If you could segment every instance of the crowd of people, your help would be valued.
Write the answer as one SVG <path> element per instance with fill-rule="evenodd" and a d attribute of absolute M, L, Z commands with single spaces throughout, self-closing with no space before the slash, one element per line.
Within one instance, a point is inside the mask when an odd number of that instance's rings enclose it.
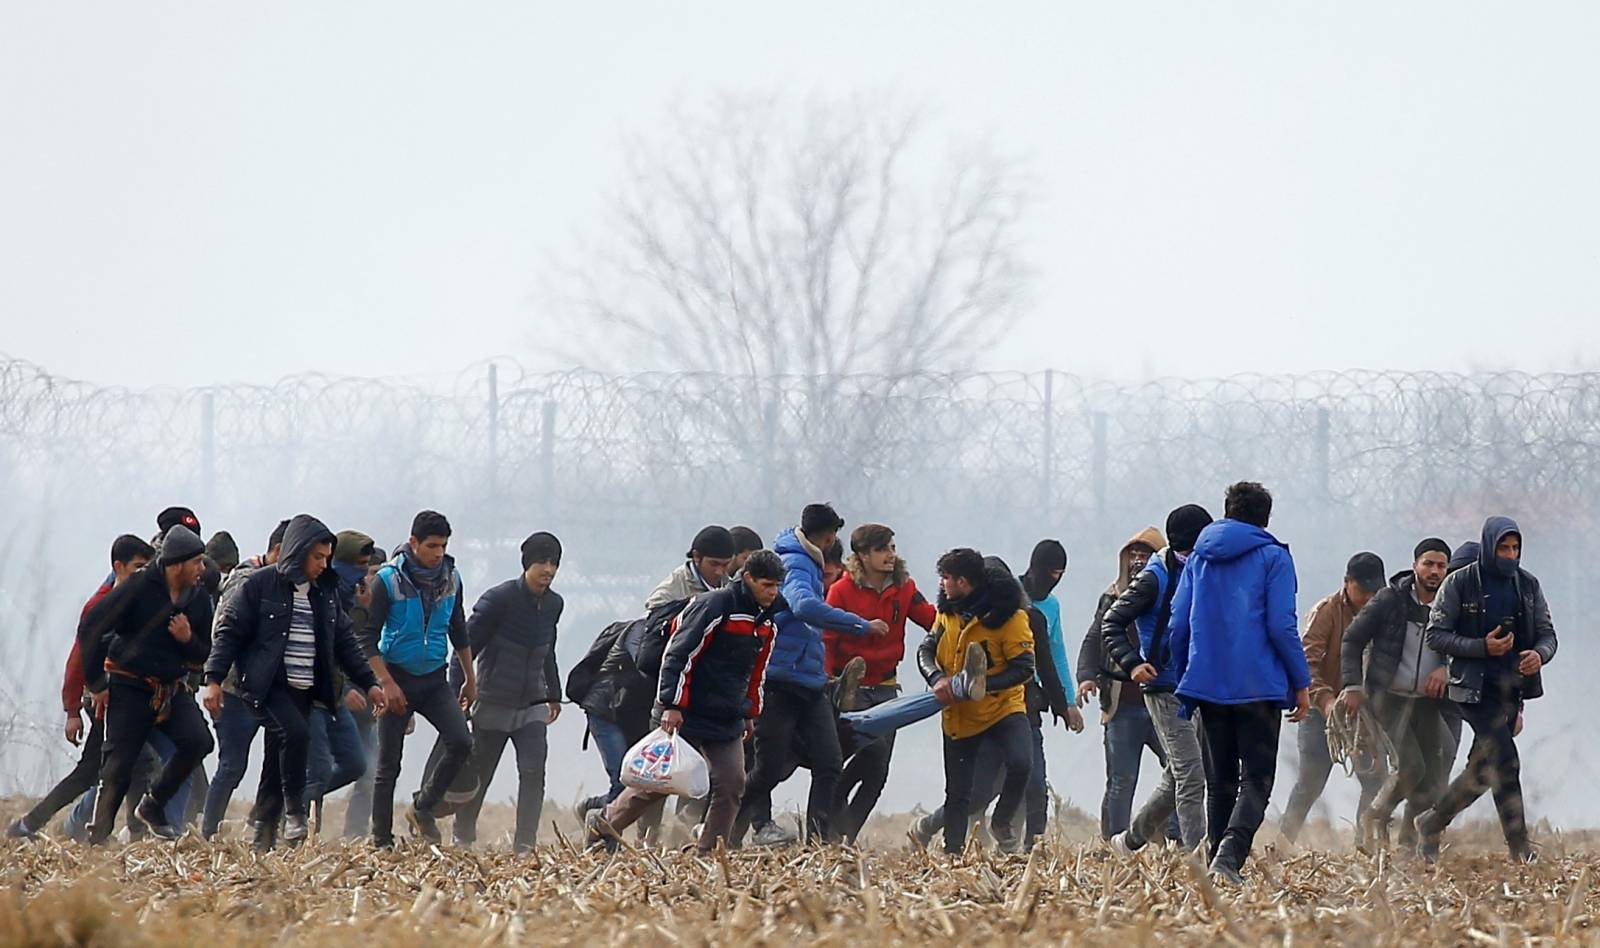
<path fill-rule="evenodd" d="M 1351 767 L 1363 786 L 1357 819 L 1362 842 L 1387 845 L 1399 809 L 1398 845 L 1434 860 L 1449 823 L 1488 790 L 1513 859 L 1532 860 L 1516 745 L 1525 701 L 1542 694 L 1541 670 L 1556 654 L 1556 633 L 1537 578 L 1521 567 L 1522 532 L 1509 518 L 1489 517 L 1477 542 L 1419 541 L 1410 568 L 1390 577 L 1375 553 L 1353 555 L 1339 590 L 1317 603 L 1299 629 L 1295 562 L 1269 529 L 1273 498 L 1260 483 L 1240 482 L 1227 489 L 1222 520 L 1189 503 L 1127 541 L 1071 668 L 1056 589 L 1069 563 L 1061 541 L 1040 540 L 1020 574 L 1000 558 L 962 547 L 939 556 L 934 600 L 918 589 L 887 525 L 869 522 L 850 531 L 832 506 L 812 503 L 769 547 L 748 527 L 701 529 L 683 559 L 645 598 L 641 615 L 606 626 L 562 681 L 555 650 L 564 601 L 553 588 L 563 554 L 556 536 L 536 532 L 521 543 L 521 571 L 467 603 L 445 515 L 423 510 L 391 555 L 361 531 L 335 532 L 305 513 L 278 524 L 261 555 L 244 559 L 225 531 L 203 543 L 198 517 L 185 506 L 161 511 L 153 541 L 123 534 L 110 545 L 111 573 L 85 604 L 63 678 L 65 738 L 82 749 L 79 764 L 7 832 L 32 838 L 65 808 L 64 833 L 97 845 L 111 839 L 120 813 L 129 836 L 217 835 L 260 732 L 263 765 L 248 823 L 258 850 L 297 843 L 321 832 L 323 799 L 351 786 L 343 832 L 391 847 L 403 745 L 420 714 L 439 735 L 404 817 L 412 835 L 437 844 L 448 817 L 454 843 L 474 845 L 480 809 L 509 742 L 518 774 L 514 849 L 525 853 L 538 843 L 551 725 L 569 703 L 581 709 L 610 786 L 579 805 L 588 845 L 614 848 L 630 827 L 655 842 L 681 835 L 699 848 L 856 842 L 889 780 L 897 730 L 938 715 L 942 722 L 943 804 L 908 828 L 913 843 L 963 853 L 975 823 L 1004 852 L 1035 846 L 1050 821 L 1044 730 L 1084 731 L 1081 707 L 1098 699 L 1107 770 L 1099 830 L 1124 858 L 1156 842 L 1196 853 L 1218 878 L 1238 882 L 1273 791 L 1282 721 L 1297 723 L 1300 769 L 1280 826 L 1293 841 L 1338 762 Z M 624 781 L 629 750 L 657 727 L 696 748 L 710 772 L 710 793 L 676 801 Z M 811 778 L 803 822 L 793 829 L 774 817 L 772 792 L 803 768 Z M 1162 767 L 1160 783 L 1135 813 L 1136 780 L 1147 747 Z M 901 688 L 909 621 L 924 630 L 912 653 L 926 688 Z M 1464 722 L 1474 734 L 1465 767 L 1451 780 Z"/>

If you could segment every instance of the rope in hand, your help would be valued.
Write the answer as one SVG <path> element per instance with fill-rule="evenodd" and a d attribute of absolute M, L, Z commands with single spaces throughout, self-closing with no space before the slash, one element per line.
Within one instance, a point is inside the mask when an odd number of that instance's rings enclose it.
<path fill-rule="evenodd" d="M 1341 766 L 1347 776 L 1398 772 L 1398 754 L 1387 733 L 1364 701 L 1354 717 L 1345 712 L 1341 704 L 1336 704 L 1326 721 L 1326 740 L 1332 761 Z"/>

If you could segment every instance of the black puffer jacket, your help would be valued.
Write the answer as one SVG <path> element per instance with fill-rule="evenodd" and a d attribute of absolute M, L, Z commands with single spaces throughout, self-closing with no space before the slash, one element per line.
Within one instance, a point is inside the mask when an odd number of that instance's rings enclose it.
<path fill-rule="evenodd" d="M 1413 609 L 1417 610 L 1423 626 L 1427 626 L 1427 608 L 1414 600 L 1415 574 L 1408 570 L 1395 576 L 1356 615 L 1347 629 L 1342 641 L 1340 660 L 1341 679 L 1343 688 L 1363 688 L 1368 695 L 1383 693 L 1391 686 L 1405 649 L 1408 615 Z"/>
<path fill-rule="evenodd" d="M 305 582 L 304 561 L 314 543 L 334 544 L 335 535 L 315 517 L 302 514 L 292 519 L 285 532 L 280 558 L 274 566 L 257 569 L 237 588 L 224 597 L 215 627 L 213 644 L 205 666 L 205 682 L 221 683 L 236 666 L 238 694 L 253 706 L 260 707 L 273 687 L 284 680 L 283 659 L 289 636 L 296 584 Z M 331 709 L 339 699 L 340 669 L 364 691 L 377 686 L 376 677 L 354 635 L 351 620 L 341 605 L 337 575 L 330 565 L 309 586 L 307 595 L 312 608 L 316 655 L 312 700 Z"/>
<path fill-rule="evenodd" d="M 540 598 L 532 593 L 521 575 L 486 590 L 477 601 L 467 624 L 467 635 L 477 668 L 478 700 L 488 704 L 519 709 L 561 700 L 561 683 L 556 658 L 558 626 L 565 602 L 553 589 Z"/>
<path fill-rule="evenodd" d="M 580 689 L 582 696 L 575 698 L 586 713 L 616 724 L 632 737 L 641 738 L 649 731 L 651 712 L 655 702 L 657 681 L 672 622 L 691 600 L 681 599 L 656 607 L 645 616 L 610 625 L 597 639 L 609 639 L 610 643 L 603 659 L 587 684 Z M 568 695 L 574 698 L 574 682 L 569 678 Z"/>

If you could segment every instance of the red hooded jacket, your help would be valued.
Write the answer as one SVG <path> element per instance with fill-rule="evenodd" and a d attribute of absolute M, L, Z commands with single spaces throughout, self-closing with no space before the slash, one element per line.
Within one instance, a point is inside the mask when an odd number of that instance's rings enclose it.
<path fill-rule="evenodd" d="M 938 615 L 935 606 L 924 598 L 909 575 L 903 560 L 897 562 L 889 584 L 881 593 L 867 584 L 859 557 L 853 554 L 849 559 L 845 575 L 830 587 L 827 594 L 827 604 L 869 620 L 880 619 L 888 624 L 889 632 L 884 636 L 842 634 L 829 631 L 823 632 L 828 674 L 836 677 L 852 657 L 861 656 L 868 665 L 862 684 L 876 685 L 895 678 L 899 664 L 904 656 L 906 624 L 908 619 L 929 631 Z"/>

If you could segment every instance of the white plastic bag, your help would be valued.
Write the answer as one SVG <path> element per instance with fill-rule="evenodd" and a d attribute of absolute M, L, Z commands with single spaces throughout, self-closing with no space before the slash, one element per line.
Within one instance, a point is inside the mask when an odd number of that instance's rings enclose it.
<path fill-rule="evenodd" d="M 707 795 L 710 790 L 709 769 L 702 755 L 675 733 L 670 735 L 658 727 L 630 749 L 623 762 L 621 782 L 626 786 L 649 791 L 698 798 Z"/>

